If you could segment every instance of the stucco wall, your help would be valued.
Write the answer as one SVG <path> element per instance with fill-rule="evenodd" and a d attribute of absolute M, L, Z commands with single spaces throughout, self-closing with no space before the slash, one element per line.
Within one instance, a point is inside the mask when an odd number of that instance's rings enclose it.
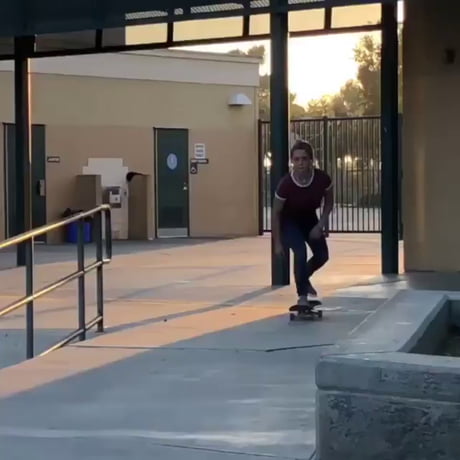
<path fill-rule="evenodd" d="M 5 183 L 4 170 L 5 164 L 4 159 L 5 159 L 3 154 L 0 154 L 0 214 L 0 240 L 3 240 L 5 237 L 5 199 L 3 191 L 4 191 Z M 0 146 L 2 146 L 2 150 L 3 152 L 4 138 L 4 133 L 3 126 L 0 126 Z"/>
<path fill-rule="evenodd" d="M 460 121 L 460 32 L 457 19 L 460 13 L 460 3 L 454 0 L 435 2 L 428 0 L 410 0 L 405 2 L 407 11 L 404 35 L 404 123 L 403 146 L 403 203 L 405 266 L 407 271 L 422 270 L 451 271 L 460 269 L 460 245 L 459 241 L 460 227 L 460 214 L 459 209 L 460 183 L 459 179 L 460 159 L 458 132 Z M 456 61 L 450 65 L 445 62 L 445 51 L 448 47 L 457 51 Z"/>

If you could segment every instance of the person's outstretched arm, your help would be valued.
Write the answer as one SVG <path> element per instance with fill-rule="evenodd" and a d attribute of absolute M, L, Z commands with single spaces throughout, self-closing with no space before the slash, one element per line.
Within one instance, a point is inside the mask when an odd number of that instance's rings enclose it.
<path fill-rule="evenodd" d="M 331 213 L 333 209 L 334 203 L 334 197 L 333 188 L 331 185 L 326 191 L 324 197 L 324 204 L 322 210 L 321 216 L 319 220 L 319 225 L 320 225 L 322 229 L 326 229 L 328 224 L 329 216 Z"/>

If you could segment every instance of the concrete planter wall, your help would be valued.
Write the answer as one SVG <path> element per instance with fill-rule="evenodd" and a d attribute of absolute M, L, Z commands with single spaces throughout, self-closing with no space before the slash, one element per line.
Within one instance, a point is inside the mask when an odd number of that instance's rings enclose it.
<path fill-rule="evenodd" d="M 316 369 L 317 397 L 317 460 L 412 460 L 460 459 L 460 442 L 457 438 L 460 434 L 460 359 L 432 355 L 447 335 L 449 326 L 453 323 L 458 324 L 460 316 L 460 294 L 426 291 L 402 291 L 382 306 L 355 330 L 346 341 L 342 342 L 320 359 Z"/>

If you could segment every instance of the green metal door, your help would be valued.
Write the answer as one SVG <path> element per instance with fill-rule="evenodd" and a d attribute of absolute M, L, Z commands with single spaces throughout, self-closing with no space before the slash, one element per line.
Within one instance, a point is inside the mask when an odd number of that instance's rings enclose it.
<path fill-rule="evenodd" d="M 156 189 L 157 203 L 157 233 L 158 237 L 167 236 L 189 236 L 189 203 L 188 180 L 188 129 L 155 129 L 156 147 L 156 165 L 157 185 Z"/>
<path fill-rule="evenodd" d="M 35 228 L 46 224 L 46 147 L 45 126 L 39 125 L 33 125 L 31 138 L 32 149 L 32 226 Z M 15 124 L 5 124 L 5 169 L 6 173 L 5 194 L 6 213 L 7 219 L 6 232 L 8 237 L 14 236 L 17 233 L 16 228 L 16 206 L 17 192 L 15 170 Z M 46 241 L 46 235 L 37 238 L 37 241 Z"/>

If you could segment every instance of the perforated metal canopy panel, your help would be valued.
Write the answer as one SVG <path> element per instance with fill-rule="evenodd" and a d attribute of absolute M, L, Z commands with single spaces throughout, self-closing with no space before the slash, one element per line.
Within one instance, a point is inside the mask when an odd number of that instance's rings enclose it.
<path fill-rule="evenodd" d="M 287 10 L 340 6 L 373 3 L 392 0 L 242 0 L 235 2 L 223 0 L 39 0 L 0 0 L 0 36 L 6 37 L 95 30 L 137 24 L 145 24 L 163 22 L 172 22 L 207 17 L 223 17 L 264 13 L 280 9 Z"/>

